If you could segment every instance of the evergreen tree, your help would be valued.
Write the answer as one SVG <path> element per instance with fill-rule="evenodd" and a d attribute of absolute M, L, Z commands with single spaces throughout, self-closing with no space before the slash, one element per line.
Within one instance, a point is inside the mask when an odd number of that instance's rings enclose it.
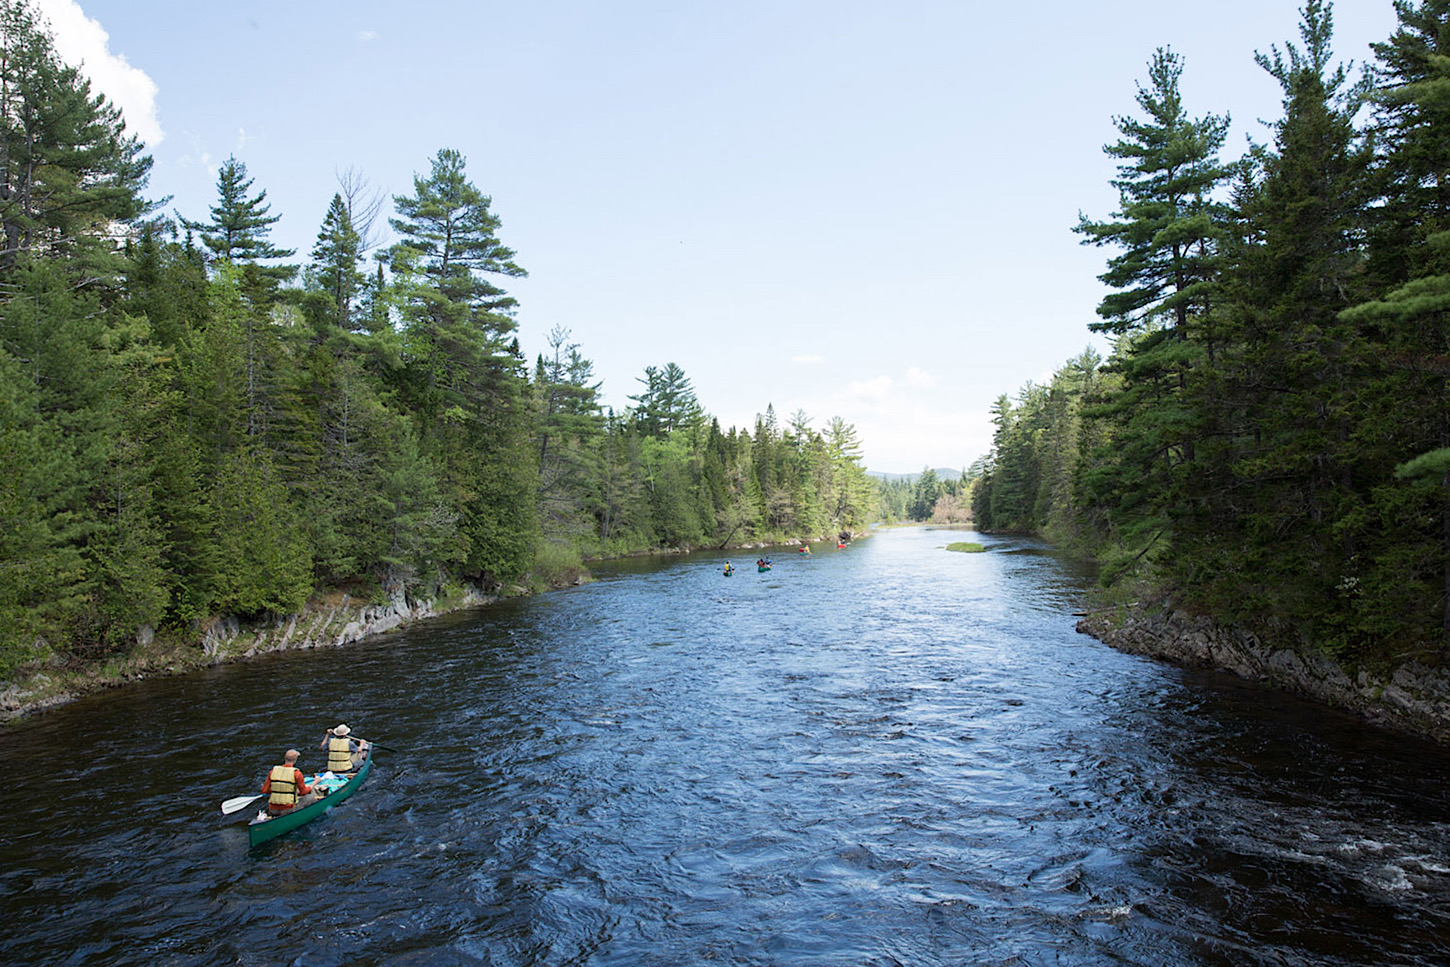
<path fill-rule="evenodd" d="M 934 469 L 928 467 L 924 469 L 913 486 L 911 503 L 908 507 L 908 515 L 912 520 L 921 521 L 929 520 L 941 491 L 940 481 Z"/>
<path fill-rule="evenodd" d="M 1086 236 L 1085 243 L 1116 246 L 1123 251 L 1110 259 L 1101 280 L 1118 291 L 1104 297 L 1097 310 L 1104 321 L 1089 326 L 1096 331 L 1119 334 L 1151 327 L 1154 321 L 1165 316 L 1177 339 L 1186 338 L 1190 317 L 1206 313 L 1218 271 L 1218 245 L 1223 236 L 1226 211 L 1212 200 L 1212 193 L 1229 173 L 1217 158 L 1230 122 L 1227 116 L 1188 117 L 1179 94 L 1183 60 L 1166 48 L 1156 51 L 1148 66 L 1148 87 L 1139 86 L 1136 100 L 1145 118 L 1120 117 L 1113 119 L 1123 138 L 1103 150 L 1121 161 L 1118 178 L 1111 183 L 1120 191 L 1120 211 L 1113 221 L 1094 222 L 1081 215 L 1075 231 Z"/>
<path fill-rule="evenodd" d="M 205 578 L 216 606 L 226 613 L 258 616 L 265 613 L 296 614 L 312 589 L 312 564 L 310 552 L 286 491 L 263 450 L 247 446 L 227 455 L 223 460 L 210 499 L 210 515 L 215 528 L 207 554 Z"/>
<path fill-rule="evenodd" d="M 496 238 L 501 222 L 490 210 L 491 200 L 467 180 L 463 155 L 451 149 L 441 149 L 433 161 L 429 178 L 414 177 L 414 197 L 395 196 L 394 204 L 402 217 L 389 220 L 402 239 L 389 251 L 394 275 L 399 281 L 409 354 L 422 369 L 425 408 L 435 413 L 448 405 L 476 402 L 508 377 L 516 375 L 506 339 L 516 326 L 510 314 L 517 302 L 488 278 L 489 274 L 522 278 L 527 273 L 513 262 L 514 253 Z"/>
<path fill-rule="evenodd" d="M 149 488 L 152 467 L 141 427 L 127 422 L 126 402 L 149 407 L 154 394 L 149 365 L 130 365 L 145 353 L 146 323 L 123 318 L 113 307 L 124 262 L 116 252 L 117 231 L 126 236 L 150 206 L 141 196 L 152 162 L 126 134 L 121 116 L 76 69 L 63 65 L 29 4 L 0 0 L 0 347 L 0 534 L 0 668 L 46 653 L 46 642 L 96 657 L 127 645 L 140 623 L 157 620 L 167 581 L 157 565 L 162 547 Z"/>
<path fill-rule="evenodd" d="M 647 436 L 666 436 L 678 429 L 693 429 L 704 425 L 704 412 L 697 399 L 691 382 L 680 366 L 670 361 L 663 369 L 653 366 L 646 367 L 644 376 L 637 379 L 645 386 L 642 392 L 628 398 L 636 403 L 634 415 L 641 431 Z"/>
<path fill-rule="evenodd" d="M 295 250 L 279 249 L 268 240 L 271 228 L 282 216 L 271 214 L 265 190 L 249 196 L 254 180 L 247 177 L 247 166 L 230 155 L 218 170 L 218 202 L 210 208 L 211 221 L 205 223 L 179 218 L 183 226 L 199 235 L 204 246 L 218 259 L 236 263 L 268 261 L 291 257 Z M 269 268 L 266 274 L 275 281 L 289 277 L 293 270 L 288 268 Z"/>
<path fill-rule="evenodd" d="M 204 328 L 208 303 L 207 280 L 202 257 L 194 248 L 167 238 L 165 226 L 159 222 L 148 222 L 142 226 L 138 238 L 126 247 L 124 310 L 129 314 L 146 318 L 150 326 L 150 338 L 161 345 L 175 347 L 183 343 L 192 328 Z"/>
<path fill-rule="evenodd" d="M 844 528 L 869 522 L 877 504 L 877 488 L 865 472 L 859 438 L 855 427 L 837 415 L 828 421 L 825 437 L 827 458 L 832 468 L 834 504 L 829 506 L 831 526 L 838 528 Z"/>
<path fill-rule="evenodd" d="M 1097 406 L 1090 412 L 1107 427 L 1112 441 L 1095 454 L 1090 493 L 1115 515 L 1120 537 L 1145 541 L 1137 556 L 1165 533 L 1175 480 L 1191 460 L 1202 429 L 1186 393 L 1194 369 L 1214 346 L 1207 326 L 1220 273 L 1228 215 L 1212 194 L 1229 173 L 1217 158 L 1229 124 L 1226 116 L 1189 117 L 1180 94 L 1182 59 L 1167 49 L 1159 49 L 1148 64 L 1148 86 L 1139 86 L 1137 100 L 1144 118 L 1115 118 L 1122 139 L 1103 150 L 1123 162 L 1113 183 L 1120 193 L 1120 210 L 1113 221 L 1093 222 L 1082 216 L 1076 229 L 1087 243 L 1121 248 L 1100 279 L 1115 289 L 1097 307 L 1104 320 L 1089 327 L 1120 337 L 1109 366 L 1121 379 L 1098 385 Z M 1015 478 L 1038 472 L 999 451 L 993 515 L 994 527 L 1027 527 L 1038 514 L 1018 501 L 1034 488 Z"/>
<path fill-rule="evenodd" d="M 352 222 L 352 217 L 341 194 L 335 194 L 330 204 L 312 251 L 311 279 L 314 285 L 329 295 L 335 325 L 344 330 L 352 330 L 356 303 L 364 281 L 359 266 L 362 259 L 362 241 Z"/>
<path fill-rule="evenodd" d="M 379 469 L 385 525 L 379 532 L 386 537 L 386 547 L 374 562 L 382 570 L 382 588 L 390 591 L 419 583 L 420 576 L 435 574 L 440 568 L 458 566 L 464 559 L 458 527 L 460 516 L 445 497 L 441 483 L 442 471 L 424 452 L 416 433 L 407 421 L 399 421 L 393 444 L 385 453 Z"/>
<path fill-rule="evenodd" d="M 597 465 L 599 441 L 604 431 L 604 417 L 598 401 L 599 383 L 593 380 L 593 363 L 583 356 L 577 344 L 568 343 L 569 331 L 557 326 L 549 335 L 550 356 L 538 358 L 534 383 L 537 413 L 537 445 L 540 476 L 538 487 L 539 514 L 547 533 L 577 533 L 584 526 L 583 511 Z"/>
<path fill-rule="evenodd" d="M 0 0 L 0 159 L 0 225 L 4 239 L 0 254 L 0 273 L 12 267 L 23 254 L 96 260 L 85 267 L 105 278 L 115 271 L 113 226 L 127 227 L 153 207 L 141 197 L 153 162 L 136 139 L 127 135 L 119 109 L 91 90 L 89 80 L 59 60 L 52 41 L 26 0 Z"/>
<path fill-rule="evenodd" d="M 1292 44 L 1255 58 L 1282 85 L 1285 114 L 1274 126 L 1275 144 L 1262 158 L 1262 177 L 1243 200 L 1243 217 L 1251 232 L 1235 255 L 1228 321 L 1231 348 L 1219 358 L 1221 385 L 1212 419 L 1222 430 L 1197 482 L 1218 481 L 1216 491 L 1195 490 L 1196 500 L 1182 506 L 1178 515 L 1186 541 L 1179 556 L 1185 584 L 1215 605 L 1257 613 L 1268 607 L 1322 625 L 1321 643 L 1343 642 L 1342 631 L 1323 627 L 1336 611 L 1323 606 L 1354 571 L 1363 531 L 1349 521 L 1364 520 L 1359 469 L 1366 457 L 1356 439 L 1356 393 L 1368 356 L 1357 331 L 1339 316 L 1362 286 L 1361 212 L 1364 206 L 1365 156 L 1357 147 L 1352 118 L 1358 103 L 1348 88 L 1348 68 L 1331 68 L 1332 15 L 1328 4 L 1309 0 L 1303 10 L 1302 49 Z"/>
<path fill-rule="evenodd" d="M 593 504 L 599 540 L 604 547 L 650 546 L 648 518 L 642 477 L 639 470 L 640 456 L 640 437 L 629 415 L 616 415 L 612 410 L 606 415 L 604 440 L 601 447 Z"/>
<path fill-rule="evenodd" d="M 1374 345 L 1373 393 L 1361 396 L 1367 402 L 1359 440 L 1398 464 L 1392 480 L 1381 462 L 1371 499 L 1372 528 L 1363 555 L 1374 562 L 1360 574 L 1353 598 L 1366 636 L 1436 640 L 1442 652 L 1450 646 L 1450 386 L 1442 361 L 1450 352 L 1450 144 L 1444 137 L 1450 117 L 1450 1 L 1396 2 L 1399 27 L 1387 42 L 1372 45 L 1379 61 L 1371 97 L 1376 109 L 1372 130 L 1382 153 L 1373 181 L 1378 203 L 1370 208 L 1369 276 L 1382 287 L 1377 297 L 1342 313 L 1342 320 L 1357 326 Z M 1435 615 L 1437 627 L 1415 627 L 1417 617 Z"/>
<path fill-rule="evenodd" d="M 466 542 L 468 569 L 490 581 L 509 579 L 527 569 L 537 534 L 537 467 L 529 440 L 525 387 L 516 340 L 512 340 L 514 299 L 487 277 L 491 275 L 525 276 L 496 234 L 501 222 L 490 210 L 491 200 L 468 181 L 462 154 L 445 148 L 436 155 L 428 178 L 414 177 L 414 196 L 394 198 L 400 217 L 389 222 L 402 238 L 390 251 L 404 333 L 405 388 L 417 406 L 427 444 L 444 469 L 445 483 L 460 512 L 459 533 Z"/>

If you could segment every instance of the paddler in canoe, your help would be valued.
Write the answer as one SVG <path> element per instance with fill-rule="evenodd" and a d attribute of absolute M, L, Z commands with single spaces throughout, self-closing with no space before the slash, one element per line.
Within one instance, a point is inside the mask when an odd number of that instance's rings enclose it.
<path fill-rule="evenodd" d="M 350 738 L 350 729 L 345 723 L 328 729 L 319 748 L 328 751 L 327 770 L 339 776 L 351 775 L 361 764 L 367 753 L 367 741 Z"/>
<path fill-rule="evenodd" d="M 272 768 L 261 786 L 261 794 L 268 795 L 267 814 L 274 816 L 280 815 L 317 801 L 319 797 L 317 790 L 309 787 L 301 770 L 295 766 L 301 753 L 295 749 L 288 749 L 284 755 L 283 763 Z"/>
<path fill-rule="evenodd" d="M 327 771 L 308 777 L 296 766 L 301 753 L 293 748 L 286 752 L 283 763 L 269 770 L 259 795 L 242 796 L 224 801 L 221 805 L 222 815 L 232 815 L 248 807 L 260 799 L 266 799 L 266 808 L 248 823 L 249 843 L 255 847 L 315 819 L 333 806 L 349 797 L 363 782 L 371 770 L 373 749 L 383 747 L 364 739 L 349 740 L 350 730 L 344 725 L 328 730 L 324 743 L 330 755 L 329 765 L 340 768 L 341 772 Z"/>

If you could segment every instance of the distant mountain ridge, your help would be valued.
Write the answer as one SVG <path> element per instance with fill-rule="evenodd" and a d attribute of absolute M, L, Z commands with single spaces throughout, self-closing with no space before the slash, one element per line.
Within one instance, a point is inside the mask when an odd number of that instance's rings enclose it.
<path fill-rule="evenodd" d="M 889 482 L 903 481 L 912 482 L 921 477 L 922 472 L 910 473 L 892 473 L 868 470 L 866 475 Z M 938 478 L 956 480 L 960 478 L 964 470 L 958 468 L 947 468 L 937 467 L 931 468 Z"/>

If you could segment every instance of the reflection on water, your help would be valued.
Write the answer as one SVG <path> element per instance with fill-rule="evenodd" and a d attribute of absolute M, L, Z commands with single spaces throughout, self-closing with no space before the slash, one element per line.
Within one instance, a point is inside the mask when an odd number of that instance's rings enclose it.
<path fill-rule="evenodd" d="M 733 554 L 738 573 L 725 579 L 722 554 L 608 563 L 595 584 L 446 619 L 342 650 L 292 654 L 100 695 L 0 732 L 6 833 L 0 840 L 0 951 L 8 964 L 359 964 L 1440 964 L 1450 960 L 1450 810 L 1441 796 L 1450 761 L 1444 752 L 1218 676 L 1183 672 L 1110 650 L 1072 630 L 1081 574 L 1032 541 L 983 537 L 983 555 L 942 551 L 959 534 L 916 528 L 776 559 L 774 571 L 756 574 L 751 551 Z M 251 790 L 284 747 L 312 748 L 338 720 L 389 745 L 362 791 L 313 824 L 254 850 L 215 804 Z"/>

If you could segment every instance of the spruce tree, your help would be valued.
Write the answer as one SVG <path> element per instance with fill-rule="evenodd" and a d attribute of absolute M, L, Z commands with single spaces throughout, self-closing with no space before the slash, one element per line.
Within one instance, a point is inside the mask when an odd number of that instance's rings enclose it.
<path fill-rule="evenodd" d="M 539 469 L 538 497 L 540 518 L 548 535 L 579 534 L 584 526 L 584 507 L 598 463 L 598 448 L 604 429 L 604 417 L 598 401 L 599 382 L 593 378 L 593 363 L 582 355 L 579 345 L 568 342 L 569 330 L 556 326 L 549 335 L 549 356 L 539 356 L 533 387 L 535 400 L 537 449 Z"/>
<path fill-rule="evenodd" d="M 1366 394 L 1361 442 L 1382 454 L 1372 495 L 1373 528 L 1365 554 L 1375 566 L 1365 569 L 1354 601 L 1364 633 L 1383 638 L 1412 634 L 1450 649 L 1450 380 L 1442 361 L 1450 355 L 1450 144 L 1444 136 L 1450 122 L 1450 0 L 1395 3 L 1400 25 L 1388 41 L 1372 45 L 1378 60 L 1370 96 L 1375 112 L 1371 130 L 1379 147 L 1379 162 L 1372 173 L 1377 203 L 1370 208 L 1368 275 L 1380 290 L 1376 297 L 1341 314 L 1344 321 L 1356 325 L 1375 347 L 1372 392 Z M 1421 617 L 1435 616 L 1433 627 Z"/>
<path fill-rule="evenodd" d="M 362 240 L 354 225 L 347 205 L 340 193 L 334 195 L 311 253 L 313 261 L 308 275 L 315 286 L 325 292 L 330 298 L 334 324 L 344 330 L 351 330 L 357 301 L 365 281 L 359 267 L 362 260 Z"/>
<path fill-rule="evenodd" d="M 1241 197 L 1246 239 L 1236 252 L 1227 314 L 1229 347 L 1220 358 L 1221 390 L 1214 422 L 1220 429 L 1213 453 L 1199 461 L 1205 475 L 1222 481 L 1204 500 L 1205 514 L 1195 524 L 1196 543 L 1182 547 L 1181 560 L 1200 566 L 1189 593 L 1216 596 L 1212 604 L 1249 615 L 1270 611 L 1320 625 L 1322 644 L 1345 643 L 1342 631 L 1330 625 L 1345 609 L 1324 607 L 1355 574 L 1364 526 L 1362 471 L 1368 455 L 1359 442 L 1359 392 L 1369 357 L 1359 333 L 1339 315 L 1362 291 L 1362 212 L 1365 162 L 1352 121 L 1357 106 L 1346 65 L 1331 67 L 1332 16 L 1329 4 L 1309 0 L 1302 12 L 1301 47 L 1291 44 L 1255 58 L 1283 87 L 1284 116 L 1274 125 L 1274 146 L 1261 155 L 1261 175 Z"/>

